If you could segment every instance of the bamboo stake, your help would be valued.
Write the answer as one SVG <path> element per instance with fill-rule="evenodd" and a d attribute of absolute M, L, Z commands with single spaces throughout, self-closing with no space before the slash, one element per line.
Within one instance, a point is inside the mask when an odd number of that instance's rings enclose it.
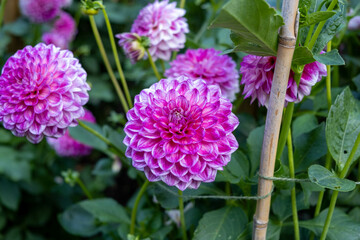
<path fill-rule="evenodd" d="M 266 121 L 261 157 L 259 175 L 267 177 L 273 177 L 276 156 L 279 133 L 285 98 L 286 90 L 290 72 L 291 64 L 296 42 L 296 38 L 297 30 L 295 25 L 299 22 L 296 18 L 299 0 L 283 0 L 282 12 L 285 25 L 280 28 L 277 58 L 275 68 L 274 78 L 272 85 Z M 253 240 L 265 240 L 266 236 L 271 200 L 271 194 L 268 197 L 257 201 L 257 205 L 253 223 Z M 258 191 L 257 196 L 263 196 L 272 191 L 272 180 L 270 180 L 259 177 Z"/>

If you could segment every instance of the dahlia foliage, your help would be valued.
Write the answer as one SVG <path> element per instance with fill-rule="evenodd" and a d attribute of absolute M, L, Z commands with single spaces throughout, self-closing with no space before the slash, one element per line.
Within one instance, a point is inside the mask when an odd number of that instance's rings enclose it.
<path fill-rule="evenodd" d="M 77 141 L 71 137 L 68 130 L 64 133 L 66 134 L 59 138 L 53 138 L 49 137 L 48 136 L 47 141 L 51 147 L 52 146 L 56 152 L 59 156 L 65 156 L 72 157 L 85 156 L 90 154 L 92 149 L 92 147 L 83 144 Z M 88 110 L 85 109 L 85 114 L 84 116 L 79 118 L 79 120 L 87 121 L 88 122 L 94 123 L 96 122 L 95 118 L 92 113 Z"/>
<path fill-rule="evenodd" d="M 221 96 L 219 86 L 209 85 L 202 79 L 191 79 L 183 77 L 163 79 L 149 88 L 142 90 L 140 94 L 135 97 L 134 107 L 127 114 L 128 121 L 124 129 L 126 136 L 123 143 L 127 146 L 126 156 L 132 159 L 133 166 L 139 170 L 144 171 L 149 181 L 162 181 L 171 186 L 175 186 L 181 190 L 188 188 L 198 188 L 201 182 L 210 182 L 214 181 L 217 171 L 222 169 L 231 160 L 231 155 L 238 147 L 237 141 L 232 133 L 239 123 L 238 118 L 231 112 L 232 106 L 229 100 Z"/>
<path fill-rule="evenodd" d="M 173 51 L 178 51 L 183 48 L 186 40 L 185 34 L 189 32 L 188 25 L 184 17 L 185 13 L 185 9 L 176 8 L 176 2 L 169 3 L 169 0 L 160 1 L 157 0 L 153 3 L 148 4 L 145 8 L 141 10 L 137 18 L 132 25 L 131 32 L 143 36 L 148 37 L 150 41 L 150 45 L 149 52 L 154 60 L 158 59 L 169 60 Z"/>
<path fill-rule="evenodd" d="M 165 72 L 165 76 L 170 77 L 177 77 L 183 75 L 193 79 L 197 79 L 200 78 L 206 81 L 207 84 L 212 85 L 218 85 L 220 88 L 223 96 L 227 98 L 231 101 L 235 100 L 236 96 L 235 96 L 239 91 L 239 74 L 236 68 L 236 64 L 228 55 L 221 55 L 221 52 L 214 49 L 198 49 L 194 50 L 187 50 L 185 54 L 178 55 L 176 59 L 170 63 L 171 67 Z"/>
<path fill-rule="evenodd" d="M 251 96 L 251 103 L 257 98 L 259 105 L 268 106 L 271 88 L 273 79 L 276 60 L 276 57 L 266 57 L 251 55 L 246 55 L 241 63 L 240 74 L 242 74 L 241 84 L 244 85 L 244 89 L 242 93 L 246 99 Z M 294 73 L 292 70 L 290 73 L 285 100 L 287 102 L 300 102 L 304 97 L 309 95 L 313 86 L 322 79 L 322 77 L 327 75 L 326 67 L 323 63 L 315 62 L 305 65 L 298 87 L 294 77 Z"/>
<path fill-rule="evenodd" d="M 5 128 L 12 131 L 15 136 L 26 137 L 31 143 L 37 143 L 41 141 L 44 136 L 54 137 L 56 138 L 64 135 L 68 127 L 77 125 L 76 119 L 83 117 L 85 113 L 83 107 L 89 100 L 88 92 L 90 88 L 86 81 L 87 74 L 80 64 L 78 60 L 74 58 L 72 52 L 58 48 L 53 45 L 47 45 L 40 43 L 34 47 L 28 46 L 23 49 L 18 51 L 11 57 L 7 61 L 3 68 L 0 78 L 0 121 L 2 121 Z"/>

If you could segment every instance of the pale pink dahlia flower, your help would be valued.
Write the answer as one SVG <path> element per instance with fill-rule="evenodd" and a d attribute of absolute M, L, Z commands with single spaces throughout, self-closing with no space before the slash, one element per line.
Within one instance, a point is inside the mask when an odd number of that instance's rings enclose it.
<path fill-rule="evenodd" d="M 37 143 L 41 141 L 44 135 L 51 137 L 60 137 L 65 134 L 66 130 L 69 126 L 76 126 L 78 118 L 84 116 L 84 111 L 83 107 L 89 99 L 88 92 L 90 88 L 86 81 L 87 74 L 78 61 L 70 51 L 58 48 L 53 45 L 47 45 L 40 43 L 34 47 L 28 46 L 23 49 L 16 52 L 13 56 L 8 59 L 3 68 L 0 78 L 0 121 L 2 121 L 5 128 L 12 131 L 15 136 L 23 137 L 26 136 L 29 141 L 33 143 Z"/>
<path fill-rule="evenodd" d="M 73 2 L 73 0 L 60 0 L 61 4 L 61 7 L 69 7 Z"/>
<path fill-rule="evenodd" d="M 83 144 L 77 141 L 71 137 L 68 130 L 64 133 L 66 134 L 61 137 L 56 139 L 57 138 L 53 138 L 47 137 L 47 141 L 51 147 L 52 146 L 56 152 L 59 156 L 70 157 L 72 157 L 85 156 L 90 154 L 92 149 L 91 147 Z M 95 123 L 95 118 L 91 112 L 85 109 L 85 113 L 84 117 L 79 118 L 79 120 L 87 121 L 88 122 Z"/>
<path fill-rule="evenodd" d="M 161 1 L 155 0 L 156 2 L 148 4 L 145 8 L 141 10 L 137 18 L 134 22 L 132 26 L 131 32 L 136 33 L 141 36 L 147 36 L 150 40 L 150 46 L 149 51 L 154 61 L 157 59 L 169 60 L 173 51 L 177 51 L 183 48 L 186 40 L 185 34 L 189 32 L 188 25 L 185 18 L 183 18 L 185 11 L 184 9 L 176 8 L 176 2 L 171 3 L 169 4 L 168 0 Z"/>
<path fill-rule="evenodd" d="M 126 156 L 132 159 L 132 163 L 135 168 L 144 172 L 149 181 L 163 181 L 170 186 L 175 186 L 181 190 L 188 188 L 198 188 L 201 182 L 210 182 L 214 181 L 217 171 L 222 169 L 231 160 L 231 155 L 238 147 L 237 141 L 232 133 L 239 123 L 238 119 L 231 111 L 232 105 L 228 99 L 222 97 L 218 86 L 208 85 L 201 79 L 195 80 L 182 76 L 181 77 L 164 79 L 145 90 L 135 97 L 134 107 L 127 114 L 128 121 L 124 129 L 126 136 L 123 143 L 127 146 Z"/>
<path fill-rule="evenodd" d="M 61 7 L 61 0 L 20 0 L 20 7 L 22 14 L 26 16 L 32 21 L 36 23 L 42 23 L 47 22 L 51 20 L 59 14 Z"/>
<path fill-rule="evenodd" d="M 43 42 L 47 44 L 54 44 L 54 45 L 63 49 L 67 49 L 69 45 L 69 44 L 74 38 L 77 33 L 75 20 L 73 19 L 71 15 L 65 12 L 61 12 L 58 19 L 55 22 L 53 28 L 50 32 L 44 34 L 42 37 Z"/>
<path fill-rule="evenodd" d="M 223 96 L 227 98 L 231 101 L 235 100 L 236 96 L 235 96 L 239 91 L 239 75 L 234 61 L 228 55 L 219 55 L 222 53 L 214 49 L 197 49 L 195 50 L 187 50 L 185 54 L 178 55 L 176 59 L 170 63 L 171 67 L 165 72 L 165 76 L 170 77 L 175 77 L 184 75 L 190 78 L 196 79 L 200 78 L 206 81 L 207 84 L 214 85 L 218 85 L 220 88 Z"/>
<path fill-rule="evenodd" d="M 355 16 L 349 20 L 348 27 L 349 30 L 354 30 L 352 31 L 360 30 L 360 16 Z"/>
<path fill-rule="evenodd" d="M 148 42 L 148 38 L 140 37 L 138 34 L 134 33 L 123 33 L 121 34 L 117 34 L 116 37 L 119 38 L 118 44 L 123 48 L 126 55 L 130 60 L 132 64 L 142 59 L 145 55 L 145 47 L 148 47 L 149 43 Z"/>
<path fill-rule="evenodd" d="M 275 66 L 276 61 L 276 57 L 270 56 L 266 57 L 251 55 L 246 55 L 241 63 L 240 74 L 242 74 L 241 84 L 244 85 L 243 95 L 247 98 L 251 96 L 251 103 L 257 98 L 259 105 L 268 106 Z M 285 98 L 285 102 L 299 102 L 306 96 L 310 94 L 312 86 L 321 80 L 322 77 L 327 75 L 326 66 L 318 62 L 313 62 L 305 65 L 301 79 L 298 87 L 294 79 L 294 73 L 292 70 L 290 74 Z"/>

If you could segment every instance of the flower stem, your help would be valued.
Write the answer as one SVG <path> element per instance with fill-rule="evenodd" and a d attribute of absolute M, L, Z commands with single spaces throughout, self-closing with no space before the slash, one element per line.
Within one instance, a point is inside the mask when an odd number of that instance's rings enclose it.
<path fill-rule="evenodd" d="M 284 116 L 280 134 L 278 147 L 276 159 L 280 159 L 281 156 L 284 149 L 285 145 L 288 135 L 288 133 L 290 130 L 292 119 L 294 108 L 294 103 L 292 102 L 290 102 L 286 108 Z"/>
<path fill-rule="evenodd" d="M 80 177 L 76 179 L 76 181 L 83 191 L 87 197 L 87 198 L 91 200 L 92 199 L 93 199 L 92 195 L 91 194 L 86 187 L 80 178 Z"/>
<path fill-rule="evenodd" d="M 2 25 L 3 19 L 5 10 L 5 6 L 7 2 L 7 0 L 3 0 L 1 1 L 0 10 L 0 28 Z"/>
<path fill-rule="evenodd" d="M 105 8 L 102 8 L 102 12 L 103 12 L 107 28 L 109 35 L 111 45 L 114 56 L 115 61 L 116 65 L 121 81 L 129 107 L 132 108 L 133 106 L 130 93 L 129 90 L 121 65 L 118 54 L 115 42 L 113 33 L 109 19 L 106 11 Z"/>
<path fill-rule="evenodd" d="M 114 73 L 110 65 L 109 60 L 107 57 L 104 47 L 94 19 L 94 16 L 90 15 L 89 16 L 90 23 L 100 52 L 107 70 L 110 78 L 113 84 L 121 102 L 124 110 L 126 113 L 129 109 L 126 100 L 122 91 L 117 81 Z"/>
<path fill-rule="evenodd" d="M 131 218 L 130 233 L 131 234 L 133 235 L 135 232 L 136 216 L 139 203 L 141 199 L 141 198 L 145 192 L 147 187 L 148 186 L 150 182 L 147 180 L 146 179 L 140 190 L 136 198 L 134 206 L 132 210 Z"/>
<path fill-rule="evenodd" d="M 182 195 L 183 197 L 183 193 L 180 189 L 178 192 L 179 196 L 179 204 L 180 216 L 181 224 L 182 234 L 182 238 L 183 240 L 187 240 L 186 226 L 184 212 L 184 204 L 183 199 Z"/>
<path fill-rule="evenodd" d="M 180 4 L 180 8 L 182 8 L 182 10 L 185 6 L 185 4 L 186 0 L 181 0 Z"/>
<path fill-rule="evenodd" d="M 311 50 L 313 48 L 320 33 L 326 22 L 326 20 L 321 22 L 320 22 L 317 27 L 314 34 L 311 39 L 308 46 Z M 333 10 L 338 1 L 339 0 L 332 0 L 332 1 L 327 10 L 327 12 L 329 12 Z"/>
<path fill-rule="evenodd" d="M 299 226 L 297 210 L 296 197 L 296 186 L 295 183 L 293 187 L 291 190 L 291 196 L 292 210 L 293 216 L 294 228 L 295 240 L 300 240 Z M 294 163 L 293 150 L 292 143 L 291 130 L 289 129 L 287 138 L 288 152 L 288 157 L 290 176 L 291 178 L 295 178 L 295 172 Z"/>
<path fill-rule="evenodd" d="M 327 96 L 327 100 L 328 108 L 330 111 L 331 104 L 332 106 L 331 89 L 331 65 L 328 65 L 326 66 L 327 70 L 326 82 Z M 327 45 L 327 52 L 330 52 L 331 50 L 331 41 L 329 41 Z"/>
<path fill-rule="evenodd" d="M 321 236 L 320 240 L 325 240 L 331 221 L 333 213 L 336 203 L 339 191 L 333 191 L 329 207 L 328 213 L 326 219 Z M 349 156 L 343 169 L 340 174 L 339 178 L 343 179 L 347 174 L 351 165 L 353 159 L 358 147 L 360 144 L 360 133 L 359 133 L 353 147 Z"/>
<path fill-rule="evenodd" d="M 146 48 L 146 53 L 147 53 L 150 64 L 153 70 L 155 75 L 156 75 L 157 79 L 160 80 L 161 78 L 161 77 L 153 60 L 151 55 L 150 54 L 149 50 L 147 49 Z"/>

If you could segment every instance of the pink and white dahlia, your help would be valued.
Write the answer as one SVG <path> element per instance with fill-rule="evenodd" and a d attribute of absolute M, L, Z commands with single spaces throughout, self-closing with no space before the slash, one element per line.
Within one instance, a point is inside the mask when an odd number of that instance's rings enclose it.
<path fill-rule="evenodd" d="M 238 147 L 237 141 L 232 133 L 239 123 L 238 119 L 231 111 L 232 105 L 228 99 L 222 97 L 218 86 L 208 85 L 201 79 L 195 80 L 182 76 L 181 77 L 164 79 L 154 84 L 148 89 L 142 90 L 140 94 L 135 97 L 134 107 L 127 114 L 128 121 L 124 129 L 126 136 L 123 143 L 127 146 L 126 156 L 132 159 L 132 163 L 135 168 L 144 172 L 149 181 L 157 181 L 161 180 L 170 186 L 175 186 L 181 190 L 188 188 L 198 188 L 201 182 L 210 182 L 214 181 L 217 171 L 222 169 L 231 160 L 231 155 Z"/>
<path fill-rule="evenodd" d="M 63 49 L 67 49 L 69 45 L 69 44 L 74 38 L 77 33 L 75 20 L 73 19 L 71 15 L 65 12 L 61 12 L 58 19 L 55 22 L 53 28 L 50 32 L 44 33 L 42 37 L 43 42 L 47 44 L 54 44 L 54 45 Z"/>
<path fill-rule="evenodd" d="M 59 156 L 70 157 L 86 156 L 90 154 L 92 149 L 92 147 L 83 144 L 77 141 L 71 137 L 68 130 L 66 132 L 62 137 L 58 138 L 53 138 L 49 137 L 48 136 L 47 141 L 51 147 L 52 146 L 56 152 Z M 85 113 L 84 117 L 80 117 L 79 120 L 87 121 L 88 122 L 95 123 L 95 118 L 91 112 L 85 109 Z"/>
<path fill-rule="evenodd" d="M 73 2 L 73 0 L 60 0 L 61 4 L 61 7 L 69 7 Z"/>
<path fill-rule="evenodd" d="M 176 59 L 170 63 L 171 67 L 165 72 L 165 76 L 170 77 L 177 77 L 183 75 L 193 79 L 196 79 L 200 78 L 206 81 L 207 84 L 214 85 L 218 85 L 220 88 L 223 96 L 227 98 L 231 101 L 235 100 L 236 96 L 235 96 L 239 91 L 239 75 L 236 69 L 236 64 L 228 55 L 219 55 L 222 53 L 214 49 L 198 49 L 194 50 L 187 50 L 185 54 L 178 55 Z"/>
<path fill-rule="evenodd" d="M 51 20 L 56 17 L 59 13 L 61 8 L 61 0 L 20 0 L 20 9 L 23 15 L 27 16 L 32 22 L 38 23 L 42 23 L 47 22 Z"/>
<path fill-rule="evenodd" d="M 134 33 L 123 33 L 121 34 L 117 34 L 116 37 L 120 39 L 119 40 L 118 44 L 123 48 L 126 55 L 130 60 L 132 64 L 142 59 L 145 55 L 145 47 L 148 47 L 149 43 L 148 42 L 148 38 L 144 37 L 140 37 L 138 34 Z"/>
<path fill-rule="evenodd" d="M 241 63 L 240 74 L 242 74 L 241 84 L 244 85 L 243 95 L 247 98 L 251 96 L 251 103 L 257 98 L 259 105 L 268 106 L 275 66 L 276 61 L 276 57 L 270 56 L 266 57 L 251 55 L 246 55 Z M 312 86 L 313 86 L 322 79 L 322 77 L 327 75 L 326 67 L 323 63 L 316 62 L 305 65 L 302 76 L 300 80 L 299 86 L 297 86 L 294 76 L 294 72 L 292 70 L 290 73 L 285 100 L 285 102 L 299 102 L 306 96 L 310 94 Z"/>
<path fill-rule="evenodd" d="M 354 31 L 360 30 L 360 16 L 355 16 L 349 20 L 348 25 L 348 29 Z"/>
<path fill-rule="evenodd" d="M 33 143 L 37 143 L 41 141 L 44 136 L 54 137 L 58 138 L 65 134 L 68 127 L 77 125 L 77 119 L 85 115 L 83 107 L 89 100 L 88 92 L 90 88 L 86 81 L 87 74 L 80 64 L 78 60 L 74 58 L 72 52 L 58 48 L 53 45 L 47 45 L 40 43 L 34 47 L 28 46 L 23 49 L 16 52 L 13 56 L 8 59 L 3 68 L 0 78 L 0 121 L 2 121 L 5 128 L 12 131 L 15 136 L 23 137 L 26 136 L 29 141 Z"/>
<path fill-rule="evenodd" d="M 155 0 L 155 2 L 148 4 L 145 8 L 141 10 L 137 18 L 134 22 L 132 26 L 131 32 L 136 33 L 141 36 L 144 36 L 150 39 L 150 45 L 149 51 L 154 61 L 157 59 L 169 60 L 173 51 L 178 51 L 183 48 L 186 40 L 185 34 L 189 32 L 188 25 L 185 18 L 183 18 L 185 11 L 184 9 L 176 8 L 176 2 L 171 3 L 167 0 L 161 1 Z"/>

